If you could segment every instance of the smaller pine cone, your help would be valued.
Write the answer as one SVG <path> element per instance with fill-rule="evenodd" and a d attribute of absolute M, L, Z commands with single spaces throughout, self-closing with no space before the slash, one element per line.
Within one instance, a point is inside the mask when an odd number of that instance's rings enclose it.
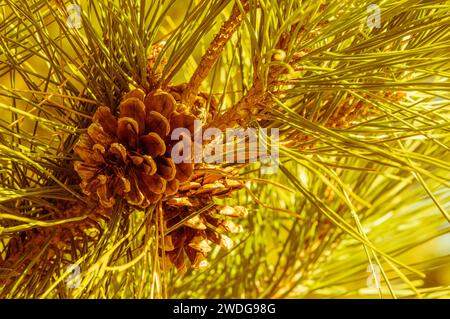
<path fill-rule="evenodd" d="M 72 218 L 76 217 L 87 216 L 86 218 L 72 223 L 65 223 L 50 227 L 34 228 L 15 233 L 8 243 L 4 260 L 0 260 L 0 287 L 14 282 L 15 278 L 23 275 L 26 277 L 35 272 L 48 273 L 54 270 L 54 264 L 67 264 L 75 262 L 68 257 L 72 255 L 78 256 L 91 247 L 99 240 L 100 233 L 98 224 L 100 219 L 107 219 L 108 212 L 102 209 L 95 209 L 78 202 L 68 202 L 62 201 L 55 204 L 55 210 L 45 212 L 57 219 Z"/>
<path fill-rule="evenodd" d="M 218 197 L 228 197 L 234 192 L 244 187 L 242 183 L 234 178 L 238 172 L 231 168 L 220 168 L 220 174 L 208 172 L 209 166 L 199 165 L 189 181 L 180 186 L 177 194 L 168 199 L 163 203 L 164 211 L 164 218 L 166 225 L 166 231 L 172 227 L 176 228 L 164 237 L 164 253 L 169 264 L 175 265 L 181 273 L 186 270 L 185 255 L 193 268 L 202 268 L 208 266 L 206 258 L 214 244 L 229 250 L 233 246 L 233 242 L 226 234 L 241 232 L 242 227 L 233 222 L 229 217 L 245 217 L 248 213 L 246 208 L 241 206 L 225 206 L 216 204 L 206 211 L 196 214 Z"/>
<path fill-rule="evenodd" d="M 81 179 L 81 188 L 84 193 L 99 201 L 103 207 L 109 208 L 114 205 L 118 197 L 123 198 L 131 205 L 144 208 L 166 196 L 172 195 L 176 193 L 180 184 L 187 181 L 193 173 L 193 163 L 187 163 L 175 164 L 171 158 L 171 150 L 175 141 L 170 140 L 172 130 L 181 127 L 190 129 L 192 139 L 195 117 L 186 111 L 178 111 L 177 103 L 171 94 L 160 90 L 156 90 L 146 94 L 141 89 L 136 89 L 125 95 L 119 106 L 119 117 L 114 116 L 109 108 L 104 106 L 99 107 L 93 117 L 93 121 L 87 130 L 87 134 L 82 134 L 74 147 L 75 152 L 81 160 L 75 162 L 74 167 Z"/>
<path fill-rule="evenodd" d="M 169 263 L 175 265 L 180 272 L 186 271 L 185 255 L 193 268 L 204 268 L 208 266 L 207 255 L 212 249 L 212 244 L 217 245 L 228 250 L 232 248 L 234 242 L 225 234 L 230 233 L 238 233 L 242 230 L 241 226 L 228 219 L 228 217 L 245 217 L 247 214 L 247 208 L 240 206 L 228 206 L 216 205 L 204 213 L 199 215 L 195 215 L 186 221 L 164 238 L 164 254 Z M 167 230 L 194 213 L 197 208 L 186 206 L 180 208 L 170 207 L 165 209 L 166 225 Z"/>

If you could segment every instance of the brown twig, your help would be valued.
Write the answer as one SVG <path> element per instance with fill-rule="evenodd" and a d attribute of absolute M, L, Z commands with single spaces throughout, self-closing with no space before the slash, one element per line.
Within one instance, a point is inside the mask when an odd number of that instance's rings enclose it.
<path fill-rule="evenodd" d="M 192 76 L 182 97 L 183 101 L 188 105 L 192 104 L 196 97 L 201 84 L 208 75 L 213 66 L 220 56 L 225 46 L 228 42 L 243 20 L 243 16 L 237 4 L 233 6 L 232 12 L 229 18 L 222 26 L 219 32 L 211 43 L 208 49 L 201 59 L 200 63 Z M 248 12 L 250 6 L 247 0 L 241 1 L 245 12 Z"/>
<path fill-rule="evenodd" d="M 285 68 L 278 65 L 270 65 L 267 80 L 267 86 L 264 88 L 262 79 L 258 75 L 255 69 L 255 74 L 253 84 L 245 95 L 238 102 L 208 125 L 211 127 L 216 127 L 220 129 L 224 129 L 227 127 L 233 127 L 236 123 L 244 126 L 252 116 L 260 115 L 264 112 L 266 108 L 270 107 L 270 99 L 267 92 L 272 90 L 279 82 L 279 77 L 287 72 Z M 280 38 L 276 46 L 276 49 L 286 51 L 291 40 L 290 33 L 285 33 Z M 284 61 L 289 63 L 294 61 Z"/>

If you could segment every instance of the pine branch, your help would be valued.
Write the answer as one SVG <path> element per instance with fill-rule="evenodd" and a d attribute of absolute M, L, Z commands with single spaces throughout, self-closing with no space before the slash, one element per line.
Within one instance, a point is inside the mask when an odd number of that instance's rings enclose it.
<path fill-rule="evenodd" d="M 202 83 L 209 74 L 212 68 L 221 54 L 225 46 L 242 23 L 243 19 L 243 14 L 250 10 L 250 5 L 248 1 L 243 1 L 241 5 L 244 11 L 242 13 L 238 4 L 234 5 L 230 16 L 227 21 L 223 24 L 215 37 L 202 57 L 183 94 L 182 100 L 189 105 L 193 103 Z"/>
<path fill-rule="evenodd" d="M 5 0 L 0 7 L 0 85 L 0 279 L 1 297 L 120 298 L 173 298 L 373 297 L 448 297 L 446 283 L 428 278 L 450 264 L 450 259 L 435 246 L 448 235 L 449 184 L 447 156 L 449 148 L 448 97 L 449 56 L 448 7 L 443 4 L 403 0 L 381 2 L 382 22 L 380 29 L 366 27 L 368 1 L 302 2 L 273 0 L 236 2 L 226 22 L 218 26 L 218 17 L 229 11 L 228 1 L 185 1 L 126 1 L 121 5 L 109 0 L 94 1 L 81 8 L 83 29 L 68 28 L 68 13 L 63 2 Z M 178 125 L 190 128 L 191 121 L 199 115 L 206 125 L 222 128 L 251 125 L 280 129 L 280 173 L 261 176 L 259 164 L 198 166 L 188 183 L 182 185 L 178 196 L 140 208 L 140 197 L 116 196 L 114 208 L 102 209 L 114 187 L 94 187 L 74 161 L 100 159 L 101 145 L 80 149 L 80 140 L 95 129 L 100 104 L 111 112 L 110 125 L 121 114 L 139 112 L 140 108 L 126 109 L 122 99 L 141 99 L 149 94 L 154 117 L 163 129 L 173 125 L 171 105 L 177 104 Z M 81 266 L 81 289 L 69 289 L 67 285 L 71 263 Z M 139 184 L 140 180 L 128 174 L 127 168 L 116 164 L 112 170 Z M 379 272 L 381 289 L 367 287 L 368 277 Z M 133 150 L 133 164 L 140 164 L 139 150 Z M 431 248 L 426 257 L 419 252 L 424 245 Z M 198 270 L 188 265 L 205 266 L 209 261 L 210 267 Z M 159 198 L 148 190 L 145 199 Z M 143 124 L 138 116 L 130 127 Z M 223 231 L 237 231 L 229 239 Z M 218 32 L 210 43 L 209 34 Z"/>

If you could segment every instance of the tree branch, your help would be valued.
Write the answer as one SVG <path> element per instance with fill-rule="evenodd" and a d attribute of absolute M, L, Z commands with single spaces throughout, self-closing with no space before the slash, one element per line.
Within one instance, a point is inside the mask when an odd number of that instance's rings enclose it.
<path fill-rule="evenodd" d="M 227 21 L 222 26 L 219 32 L 211 43 L 208 49 L 201 59 L 200 63 L 192 76 L 182 97 L 183 101 L 187 104 L 192 104 L 196 97 L 201 84 L 208 75 L 213 66 L 220 56 L 225 46 L 231 37 L 240 25 L 243 19 L 241 12 L 237 4 L 234 4 L 231 15 Z M 250 6 L 247 0 L 244 0 L 242 4 L 245 12 L 248 12 Z"/>

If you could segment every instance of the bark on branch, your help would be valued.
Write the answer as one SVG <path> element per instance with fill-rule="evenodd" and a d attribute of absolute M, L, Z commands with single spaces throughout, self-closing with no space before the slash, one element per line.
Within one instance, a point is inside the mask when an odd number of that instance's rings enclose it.
<path fill-rule="evenodd" d="M 196 97 L 201 84 L 208 75 L 210 71 L 222 53 L 225 46 L 242 22 L 243 16 L 237 4 L 233 6 L 232 12 L 229 18 L 221 27 L 219 32 L 211 43 L 208 49 L 201 59 L 200 63 L 191 78 L 183 95 L 183 100 L 187 105 L 192 104 Z M 247 0 L 241 2 L 245 12 L 248 12 L 250 6 Z"/>

